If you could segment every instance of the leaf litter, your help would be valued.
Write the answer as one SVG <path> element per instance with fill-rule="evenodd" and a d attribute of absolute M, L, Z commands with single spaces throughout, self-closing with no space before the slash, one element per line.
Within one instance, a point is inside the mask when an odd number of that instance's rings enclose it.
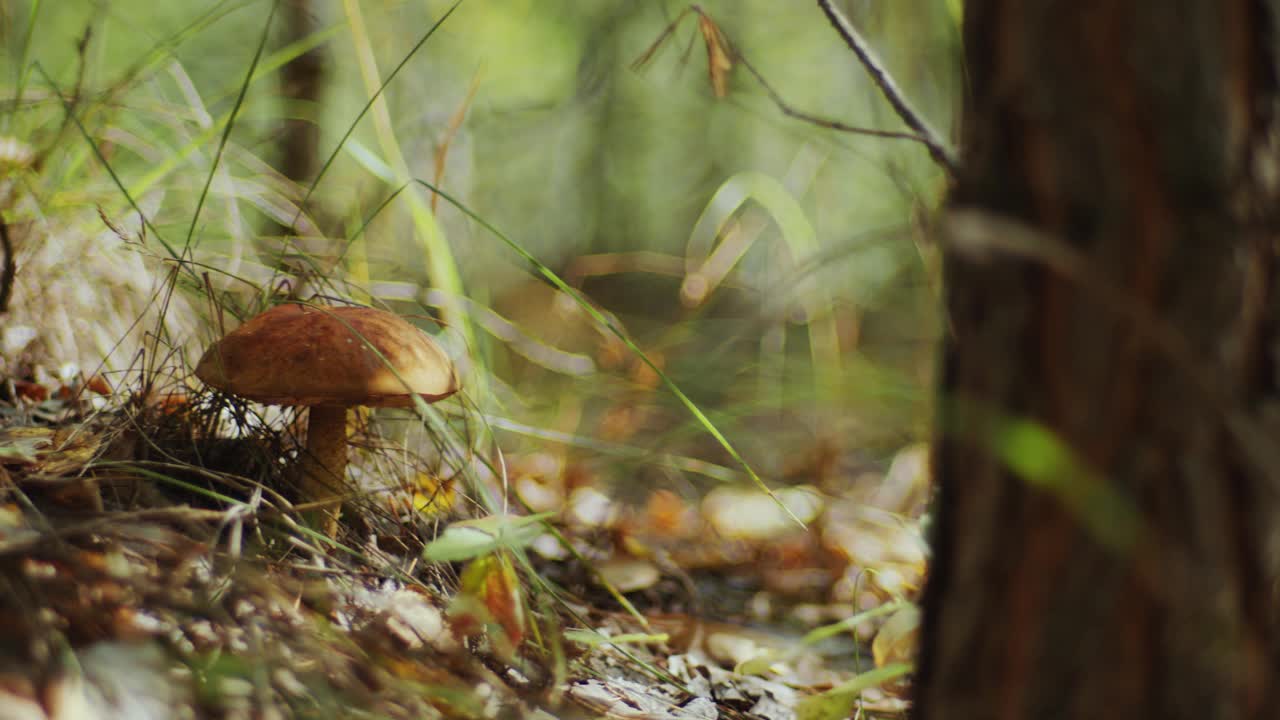
<path fill-rule="evenodd" d="M 360 516 L 365 552 L 325 555 L 295 524 L 279 459 L 296 452 L 288 418 L 278 425 L 253 424 L 234 438 L 217 429 L 226 417 L 253 418 L 250 407 L 221 407 L 219 399 L 186 389 L 149 400 L 125 393 L 104 407 L 51 392 L 48 400 L 9 399 L 0 433 L 0 621 L 4 626 L 0 695 L 10 708 L 28 707 L 32 717 L 194 717 L 305 716 L 336 704 L 392 717 L 593 716 L 649 718 L 791 718 L 812 693 L 839 687 L 860 673 L 832 659 L 864 657 L 864 670 L 910 660 L 914 639 L 913 608 L 810 644 L 791 629 L 837 622 L 858 609 L 917 594 L 924 567 L 918 527 L 898 513 L 915 512 L 925 469 L 920 449 L 904 450 L 887 474 L 855 484 L 843 499 L 796 487 L 793 511 L 811 512 L 812 532 L 801 531 L 746 491 L 725 489 L 694 505 L 663 489 L 637 507 L 592 493 L 591 507 L 552 516 L 472 519 L 449 527 L 436 541 L 449 562 L 424 563 L 430 531 L 398 528 L 408 516 L 386 514 L 387 502 L 368 502 Z M 514 538 L 566 604 L 562 609 L 520 606 L 530 576 L 504 558 L 499 538 Z M 869 707 L 896 716 L 902 692 L 890 686 L 858 690 Z M 572 555 L 539 553 L 539 521 L 557 526 Z M 473 617 L 458 604 L 468 587 L 480 588 L 480 608 L 506 608 L 499 616 Z M 515 487 L 534 487 L 521 473 L 539 463 L 511 457 Z M 562 463 L 537 485 L 544 492 L 574 473 Z M 590 644 L 563 633 L 570 626 L 590 627 L 601 636 Z M 637 610 L 625 613 L 602 588 L 613 585 Z M 378 444 L 369 442 L 356 463 L 367 470 Z M 872 508 L 866 498 L 890 499 L 898 507 Z M 874 657 L 854 639 L 873 640 Z"/>

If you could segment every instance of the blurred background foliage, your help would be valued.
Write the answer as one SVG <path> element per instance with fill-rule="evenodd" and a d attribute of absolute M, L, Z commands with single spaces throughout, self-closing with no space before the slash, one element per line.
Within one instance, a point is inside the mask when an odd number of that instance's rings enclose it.
<path fill-rule="evenodd" d="M 6 356 L 37 357 L 55 307 L 88 286 L 108 290 L 79 300 L 68 322 L 115 328 L 97 340 L 43 341 L 44 362 L 124 367 L 136 361 L 130 345 L 115 346 L 137 317 L 176 267 L 169 249 L 186 259 L 162 334 L 178 366 L 219 332 L 204 291 L 211 287 L 231 312 L 249 312 L 286 286 L 306 298 L 316 291 L 445 319 L 454 354 L 468 353 L 471 396 L 513 453 L 553 445 L 564 462 L 585 462 L 590 471 L 683 487 L 700 476 L 737 477 L 726 456 L 645 368 L 467 213 L 416 184 L 391 197 L 413 178 L 433 183 L 535 256 L 616 321 L 769 478 L 820 479 L 827 459 L 877 463 L 923 435 L 929 419 L 933 345 L 939 333 L 937 260 L 922 230 L 944 187 L 944 175 L 917 143 L 842 133 L 786 117 L 752 76 L 736 64 L 722 98 L 713 90 L 696 15 L 686 15 L 645 64 L 634 65 L 688 6 L 673 2 L 605 0 L 466 0 L 415 50 L 451 3 L 416 0 L 254 0 L 155 3 L 136 0 L 3 0 L 0 134 L 29 146 L 35 157 L 0 168 L 5 216 L 17 232 L 23 268 L 18 291 L 38 339 L 6 338 Z M 699 7 L 791 106 L 853 125 L 901 131 L 901 124 L 815 5 L 764 0 L 708 0 Z M 842 4 L 914 103 L 946 136 L 958 94 L 958 3 L 941 0 L 853 0 Z M 317 165 L 342 145 L 298 216 L 306 190 L 280 174 L 282 123 L 288 117 L 319 128 Z M 312 100 L 282 99 L 282 66 L 314 47 L 324 54 L 320 95 Z M 726 466 L 724 471 L 691 473 L 635 460 L 673 452 Z M 362 108 L 401 62 L 404 66 L 358 123 Z M 133 203 L 154 225 L 143 234 Z M 297 242 L 281 232 L 296 221 Z"/>

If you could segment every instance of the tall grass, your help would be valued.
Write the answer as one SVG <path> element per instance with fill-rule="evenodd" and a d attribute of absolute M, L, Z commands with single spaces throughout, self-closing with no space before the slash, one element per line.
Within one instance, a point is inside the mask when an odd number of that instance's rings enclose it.
<path fill-rule="evenodd" d="M 715 71 L 708 82 L 702 54 L 665 51 L 638 74 L 628 66 L 671 22 L 658 5 L 625 2 L 387 3 L 353 0 L 319 8 L 318 31 L 281 42 L 279 0 L 153 6 L 134 0 L 79 4 L 34 1 L 0 7 L 5 48 L 0 140 L 24 151 L 0 160 L 0 213 L 14 236 L 19 272 L 0 341 L 5 378 L 45 373 L 69 363 L 88 374 L 106 371 L 138 408 L 189 395 L 202 432 L 218 440 L 255 440 L 254 472 L 212 470 L 155 443 L 160 460 L 98 464 L 226 508 L 212 539 L 236 564 L 249 541 L 309 554 L 331 540 L 297 526 L 276 484 L 299 416 L 212 397 L 189 374 L 205 345 L 241 319 L 283 300 L 368 303 L 408 315 L 444 343 L 465 373 L 458 401 L 368 417 L 352 473 L 376 535 L 408 519 L 425 543 L 448 513 L 502 514 L 523 498 L 509 487 L 537 455 L 555 456 L 557 471 L 634 500 L 661 486 L 694 499 L 717 484 L 824 485 L 823 463 L 807 459 L 833 446 L 841 467 L 876 465 L 923 436 L 928 415 L 937 272 L 923 231 L 941 176 L 921 149 L 839 134 L 787 118 L 749 77 Z M 793 102 L 864 125 L 893 128 L 821 19 L 764 0 L 720 0 L 702 6 Z M 906 83 L 933 89 L 927 62 L 905 63 L 917 36 L 955 33 L 942 2 L 911 0 L 862 19 L 896 34 L 889 60 L 909 68 Z M 276 172 L 282 118 L 310 121 L 322 129 L 318 176 L 300 181 Z M 330 55 L 326 102 L 286 104 L 279 97 L 283 68 L 318 47 Z M 418 568 L 351 542 L 330 546 L 329 561 L 340 569 L 372 566 L 406 584 L 419 583 Z M 467 506 L 428 518 L 425 486 L 447 499 L 465 481 Z M 550 606 L 562 589 L 529 571 L 538 602 Z M 245 539 L 249 516 L 271 519 L 262 538 Z M 562 675 L 565 661 L 554 639 L 541 638 Z M 676 27 L 672 48 L 698 40 Z M 515 567 L 531 570 L 528 558 L 514 547 Z"/>

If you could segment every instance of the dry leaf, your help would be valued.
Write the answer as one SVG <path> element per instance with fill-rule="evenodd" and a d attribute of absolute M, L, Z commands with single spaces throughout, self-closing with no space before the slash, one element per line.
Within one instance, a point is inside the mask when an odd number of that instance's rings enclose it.
<path fill-rule="evenodd" d="M 661 574 L 657 567 L 650 561 L 638 558 L 611 558 L 597 564 L 596 569 L 602 582 L 615 587 L 619 592 L 628 593 L 652 587 L 660 579 Z"/>
<path fill-rule="evenodd" d="M 897 663 L 909 663 L 914 661 L 921 619 L 919 608 L 911 603 L 896 611 L 881 627 L 872 644 L 873 659 L 878 668 Z"/>
<path fill-rule="evenodd" d="M 717 98 L 724 98 L 727 94 L 728 75 L 732 68 L 733 64 L 724 36 L 716 24 L 707 15 L 699 13 L 698 26 L 707 49 L 708 65 L 708 75 L 714 93 Z"/>
<path fill-rule="evenodd" d="M 525 632 L 525 611 L 518 578 L 510 561 L 503 554 L 493 554 L 473 560 L 462 573 L 460 580 L 460 594 L 479 602 L 490 618 L 501 627 L 512 646 L 517 646 L 522 642 Z M 482 618 L 457 618 L 453 612 L 461 606 L 456 601 L 451 610 L 451 618 L 465 626 L 468 619 L 474 622 Z"/>
<path fill-rule="evenodd" d="M 418 513 L 428 516 L 446 515 L 455 505 L 457 498 L 452 480 L 443 479 L 433 474 L 418 472 L 414 481 L 412 491 L 412 502 L 414 510 Z"/>

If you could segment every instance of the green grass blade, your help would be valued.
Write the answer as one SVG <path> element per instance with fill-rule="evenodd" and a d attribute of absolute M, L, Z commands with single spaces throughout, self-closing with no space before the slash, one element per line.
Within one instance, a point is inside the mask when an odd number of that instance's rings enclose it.
<path fill-rule="evenodd" d="M 41 5 L 41 0 L 32 0 L 30 5 L 29 20 L 23 39 L 17 65 L 16 64 L 15 92 L 11 108 L 11 112 L 6 120 L 6 130 L 14 115 L 19 111 L 29 71 L 28 65 L 31 42 L 40 11 Z"/>
<path fill-rule="evenodd" d="M 57 97 L 61 99 L 64 111 L 88 144 L 94 155 L 120 191 L 124 195 L 130 206 L 139 216 L 144 226 L 161 244 L 169 255 L 195 277 L 195 273 L 183 262 L 183 258 L 163 236 L 143 211 L 133 195 L 128 190 L 80 119 L 76 114 L 73 106 L 37 60 L 32 66 Z"/>
<path fill-rule="evenodd" d="M 736 448 L 701 409 L 614 323 L 582 297 L 552 270 L 520 245 L 511 239 L 460 201 L 448 193 L 423 180 L 416 179 L 411 182 L 421 185 L 436 193 L 505 244 L 536 269 L 542 277 L 570 297 L 601 327 L 606 329 L 620 340 L 658 376 L 666 387 L 702 427 L 743 469 L 753 482 L 783 508 L 784 512 L 801 527 L 806 526 L 773 492 Z M 396 193 L 404 190 L 403 185 Z"/>
<path fill-rule="evenodd" d="M 190 249 L 200 215 L 227 144 L 234 126 L 234 121 L 242 106 L 255 72 L 264 52 L 269 36 L 271 25 L 281 0 L 274 0 L 248 71 L 242 84 L 225 127 L 211 165 L 208 176 L 197 201 L 185 242 L 184 251 Z"/>
<path fill-rule="evenodd" d="M 140 196 L 178 167 L 198 149 L 214 138 L 220 132 L 225 132 L 235 111 L 234 110 L 215 120 L 209 127 L 204 129 L 183 146 L 166 156 L 165 160 L 152 168 L 133 182 L 130 191 L 136 196 Z M 276 71 L 294 57 L 328 41 L 342 26 L 335 25 L 267 56 L 259 64 L 257 71 L 253 72 L 249 80 L 250 85 Z M 216 105 L 220 99 L 216 99 L 209 104 Z"/>
<path fill-rule="evenodd" d="M 314 192 L 363 118 L 373 107 L 386 88 L 433 34 L 453 13 L 464 0 L 456 0 L 444 14 L 428 29 L 394 69 L 390 72 L 350 124 L 329 156 L 321 166 L 299 205 L 298 212 L 294 219 L 294 224 L 300 218 Z"/>

